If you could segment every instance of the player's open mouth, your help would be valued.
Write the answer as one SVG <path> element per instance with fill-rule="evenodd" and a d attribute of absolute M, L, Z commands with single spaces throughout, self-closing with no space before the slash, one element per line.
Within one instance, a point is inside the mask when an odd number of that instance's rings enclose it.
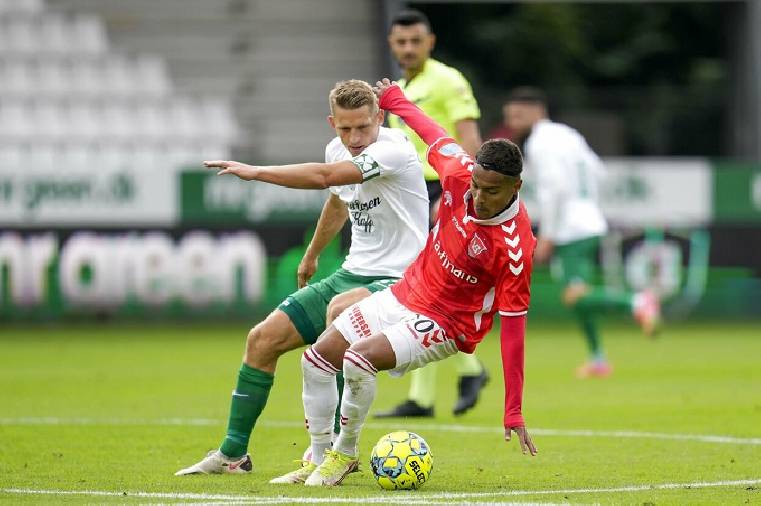
<path fill-rule="evenodd" d="M 367 146 L 357 146 L 359 147 L 350 146 L 349 148 L 353 155 L 354 154 L 358 154 L 362 152 L 365 148 Z"/>

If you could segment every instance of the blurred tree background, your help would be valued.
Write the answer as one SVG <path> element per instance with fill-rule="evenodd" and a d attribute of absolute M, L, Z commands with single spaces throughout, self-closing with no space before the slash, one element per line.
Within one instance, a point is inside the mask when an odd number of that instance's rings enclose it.
<path fill-rule="evenodd" d="M 666 156 L 723 156 L 727 154 L 726 132 L 730 95 L 730 68 L 728 34 L 734 3 L 648 3 L 574 4 L 570 3 L 444 4 L 412 2 L 409 6 L 421 10 L 429 16 L 437 37 L 435 57 L 461 70 L 471 81 L 482 109 L 481 130 L 486 137 L 501 121 L 501 102 L 513 86 L 534 85 L 542 88 L 549 94 L 552 117 L 578 128 L 601 155 Z"/>

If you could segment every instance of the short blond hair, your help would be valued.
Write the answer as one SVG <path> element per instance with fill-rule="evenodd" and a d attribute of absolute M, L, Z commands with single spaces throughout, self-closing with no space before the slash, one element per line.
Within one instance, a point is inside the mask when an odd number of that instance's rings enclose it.
<path fill-rule="evenodd" d="M 352 79 L 338 82 L 329 94 L 329 102 L 331 113 L 335 112 L 334 108 L 337 106 L 343 109 L 354 110 L 364 106 L 368 106 L 372 114 L 378 111 L 378 103 L 377 98 L 369 83 L 361 80 Z"/>

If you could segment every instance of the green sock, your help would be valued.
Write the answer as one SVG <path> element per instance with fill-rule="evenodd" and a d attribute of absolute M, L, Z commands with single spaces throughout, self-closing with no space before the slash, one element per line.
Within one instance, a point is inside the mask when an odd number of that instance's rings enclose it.
<path fill-rule="evenodd" d="M 438 363 L 429 363 L 424 367 L 414 370 L 411 374 L 411 382 L 409 394 L 409 399 L 415 401 L 420 407 L 427 408 L 434 406 L 436 391 L 436 375 Z"/>
<path fill-rule="evenodd" d="M 601 312 L 610 310 L 619 311 L 625 311 L 630 312 L 632 308 L 633 295 L 630 293 L 610 293 L 600 288 L 594 288 L 578 300 L 575 305 L 575 308 L 592 312 Z"/>
<path fill-rule="evenodd" d="M 247 451 L 250 436 L 255 424 L 265 405 L 274 380 L 273 374 L 253 368 L 244 363 L 240 367 L 237 385 L 233 393 L 228 424 L 227 435 L 220 448 L 221 452 L 225 455 L 232 458 L 243 456 Z"/>
<path fill-rule="evenodd" d="M 341 426 L 340 421 L 341 403 L 344 386 L 344 377 L 342 372 L 339 372 L 336 376 L 336 381 L 338 393 L 338 404 L 336 408 L 335 416 L 334 421 L 334 433 L 339 435 Z"/>
<path fill-rule="evenodd" d="M 593 314 L 588 309 L 576 307 L 575 309 L 575 313 L 580 324 L 581 328 L 586 340 L 590 356 L 594 360 L 604 360 L 605 357 L 602 349 L 600 336 Z"/>

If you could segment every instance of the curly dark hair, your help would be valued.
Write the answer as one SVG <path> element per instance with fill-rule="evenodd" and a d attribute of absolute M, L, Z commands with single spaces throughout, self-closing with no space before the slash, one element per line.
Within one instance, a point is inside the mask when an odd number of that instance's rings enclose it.
<path fill-rule="evenodd" d="M 485 169 L 492 170 L 507 176 L 514 177 L 520 177 L 523 166 L 523 158 L 520 150 L 516 144 L 506 139 L 492 139 L 483 143 L 476 154 L 476 162 Z"/>

